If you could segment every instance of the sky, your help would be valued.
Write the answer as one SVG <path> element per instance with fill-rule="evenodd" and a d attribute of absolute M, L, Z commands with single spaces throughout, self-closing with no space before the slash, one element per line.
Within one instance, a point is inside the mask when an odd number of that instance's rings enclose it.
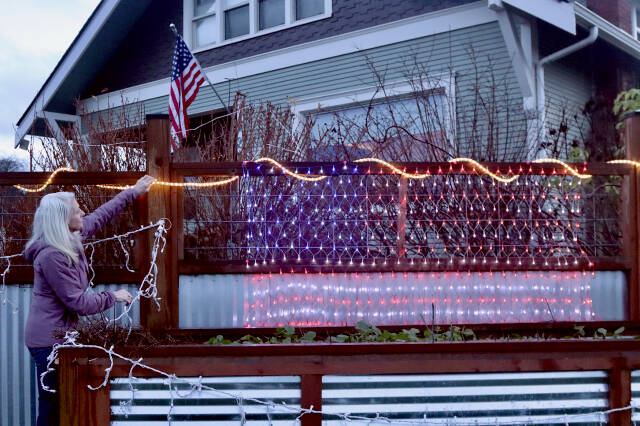
<path fill-rule="evenodd" d="M 22 159 L 28 159 L 28 152 L 14 148 L 14 129 L 17 122 L 44 83 L 87 19 L 98 4 L 100 0 L 27 0 L 15 1 L 2 1 L 2 25 L 0 25 L 0 100 L 0 157 L 15 156 Z"/>

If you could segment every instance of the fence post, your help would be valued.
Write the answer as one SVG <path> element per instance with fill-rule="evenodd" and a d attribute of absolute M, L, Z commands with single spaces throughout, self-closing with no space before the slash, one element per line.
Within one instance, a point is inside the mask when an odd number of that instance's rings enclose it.
<path fill-rule="evenodd" d="M 163 254 L 159 254 L 157 261 L 158 270 L 156 283 L 157 289 L 157 295 L 160 300 L 160 312 L 152 300 L 143 299 L 141 303 L 141 326 L 151 329 L 178 328 L 178 295 L 177 246 L 176 229 L 172 229 L 168 232 L 167 243 Z M 147 131 L 147 173 L 162 181 L 169 181 L 171 177 L 170 134 L 170 127 L 168 115 L 163 114 L 146 115 Z M 172 200 L 170 187 L 155 185 L 149 191 L 147 204 L 149 220 L 156 221 L 161 218 L 169 218 L 173 224 L 177 223 L 172 215 Z M 148 245 L 154 240 L 152 232 L 149 236 Z"/>
<path fill-rule="evenodd" d="M 301 391 L 300 407 L 310 409 L 312 406 L 314 411 L 322 411 L 322 375 L 308 374 L 299 376 L 301 377 L 300 387 Z M 310 414 L 304 414 L 301 418 L 301 426 L 320 426 L 322 422 L 322 414 L 316 413 L 312 413 Z"/>
<path fill-rule="evenodd" d="M 397 199 L 398 206 L 397 229 L 398 236 L 397 237 L 397 254 L 398 260 L 405 259 L 406 249 L 405 245 L 406 233 L 407 200 L 407 189 L 408 179 L 402 175 L 399 179 L 398 201 Z"/>
<path fill-rule="evenodd" d="M 624 178 L 622 212 L 623 219 L 622 224 L 623 245 L 624 255 L 630 261 L 630 267 L 628 275 L 628 303 L 629 319 L 633 321 L 640 321 L 640 247 L 638 205 L 639 199 L 638 192 L 640 188 L 640 175 L 634 166 L 628 176 Z M 640 161 L 640 110 L 625 116 L 625 141 L 626 159 Z"/>
<path fill-rule="evenodd" d="M 89 384 L 96 387 L 102 383 L 103 378 L 90 378 L 89 372 L 90 366 L 88 351 L 83 348 L 62 348 L 59 353 L 59 385 L 58 389 L 60 413 L 60 424 L 72 426 L 96 426 L 108 424 L 110 420 L 110 383 L 94 391 L 87 388 Z"/>
<path fill-rule="evenodd" d="M 628 407 L 631 402 L 631 370 L 616 369 L 609 372 L 609 409 L 621 408 Z M 625 410 L 609 414 L 609 424 L 621 426 L 631 426 L 632 424 L 631 420 L 632 414 L 631 410 Z"/>

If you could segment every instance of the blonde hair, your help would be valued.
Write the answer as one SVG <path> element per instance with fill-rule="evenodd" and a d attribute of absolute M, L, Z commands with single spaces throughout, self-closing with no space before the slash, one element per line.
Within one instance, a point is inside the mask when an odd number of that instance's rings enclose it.
<path fill-rule="evenodd" d="M 82 246 L 79 234 L 71 232 L 69 228 L 69 218 L 74 206 L 75 196 L 72 192 L 58 192 L 45 195 L 40 201 L 39 205 L 35 213 L 32 228 L 32 235 L 25 247 L 28 248 L 37 240 L 41 238 L 49 245 L 59 250 L 66 255 L 71 262 L 78 262 L 79 258 L 78 251 Z"/>

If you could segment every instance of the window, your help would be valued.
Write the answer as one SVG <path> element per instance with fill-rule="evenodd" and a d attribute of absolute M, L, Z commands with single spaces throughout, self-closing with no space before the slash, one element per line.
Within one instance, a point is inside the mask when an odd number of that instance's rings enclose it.
<path fill-rule="evenodd" d="M 365 157 L 385 158 L 400 161 L 440 161 L 448 159 L 454 153 L 455 113 L 455 99 L 451 79 L 438 79 L 438 85 L 417 90 L 406 82 L 387 86 L 384 94 L 374 90 L 325 97 L 295 104 L 294 110 L 299 124 L 305 121 L 313 124 L 310 135 L 312 143 L 309 159 L 329 161 L 353 160 Z"/>
<path fill-rule="evenodd" d="M 285 24 L 285 0 L 259 0 L 259 30 L 263 30 L 269 28 Z"/>
<path fill-rule="evenodd" d="M 632 0 L 632 12 L 631 21 L 632 19 L 631 34 L 635 39 L 640 40 L 640 0 Z"/>
<path fill-rule="evenodd" d="M 330 17 L 332 12 L 332 0 L 184 0 L 184 39 L 191 48 L 197 52 L 217 46 L 227 44 L 294 26 L 303 24 Z"/>
<path fill-rule="evenodd" d="M 230 39 L 244 35 L 249 34 L 250 30 L 249 11 L 249 5 L 245 5 L 224 12 L 225 32 L 225 39 Z"/>

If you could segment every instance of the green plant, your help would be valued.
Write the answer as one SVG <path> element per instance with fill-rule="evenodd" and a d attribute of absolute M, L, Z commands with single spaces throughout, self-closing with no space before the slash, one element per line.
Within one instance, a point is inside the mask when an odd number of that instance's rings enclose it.
<path fill-rule="evenodd" d="M 619 93 L 614 101 L 613 112 L 616 116 L 620 117 L 627 113 L 635 111 L 640 109 L 640 89 L 635 88 Z M 623 127 L 623 123 L 619 122 L 616 127 L 619 129 Z"/>
<path fill-rule="evenodd" d="M 594 338 L 601 339 L 611 338 L 616 339 L 620 337 L 626 328 L 622 327 L 621 327 L 609 334 L 607 330 L 603 328 L 599 328 L 595 331 L 594 336 Z"/>

